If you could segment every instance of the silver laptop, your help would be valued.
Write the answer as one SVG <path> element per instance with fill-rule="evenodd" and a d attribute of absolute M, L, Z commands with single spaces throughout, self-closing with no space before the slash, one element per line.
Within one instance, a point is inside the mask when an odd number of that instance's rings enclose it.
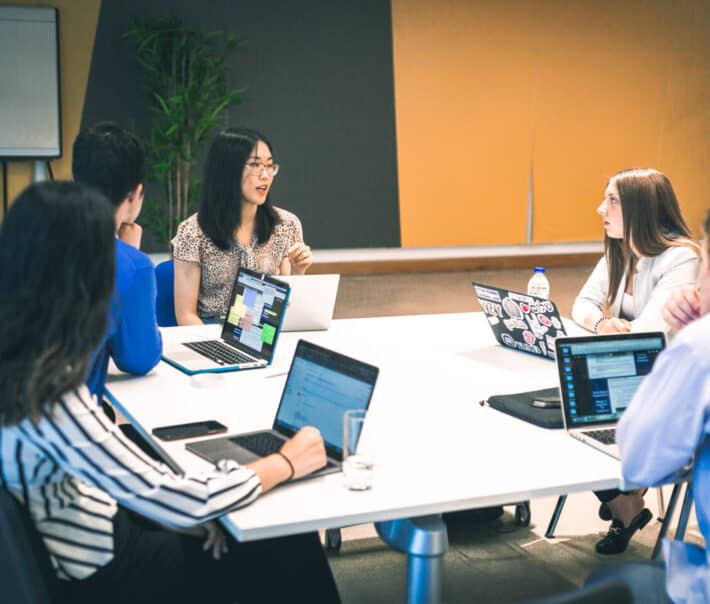
<path fill-rule="evenodd" d="M 289 302 L 283 324 L 282 331 L 301 331 L 324 330 L 329 329 L 333 314 L 339 284 L 340 274 L 328 274 L 326 275 L 302 275 L 280 276 L 279 279 L 290 285 L 291 291 Z"/>
<path fill-rule="evenodd" d="M 235 280 L 220 340 L 207 340 L 172 343 L 165 345 L 162 356 L 163 360 L 190 375 L 207 372 L 221 372 L 269 366 L 273 358 L 289 296 L 290 288 L 288 284 L 262 273 L 240 268 Z"/>
<path fill-rule="evenodd" d="M 343 416 L 346 409 L 368 409 L 371 400 L 379 370 L 373 366 L 305 341 L 299 340 L 284 388 L 272 429 L 188 443 L 185 448 L 210 461 L 216 462 L 222 459 L 233 459 L 242 464 L 250 462 L 278 451 L 287 439 L 291 437 L 304 426 L 313 426 L 318 428 L 324 440 L 328 460 L 327 465 L 310 477 L 340 471 L 342 458 Z"/>
<path fill-rule="evenodd" d="M 573 437 L 614 457 L 620 458 L 616 442 L 616 424 L 633 397 L 644 376 L 649 373 L 658 355 L 665 347 L 665 335 L 661 332 L 647 332 L 558 338 L 555 342 L 564 424 L 566 430 Z"/>

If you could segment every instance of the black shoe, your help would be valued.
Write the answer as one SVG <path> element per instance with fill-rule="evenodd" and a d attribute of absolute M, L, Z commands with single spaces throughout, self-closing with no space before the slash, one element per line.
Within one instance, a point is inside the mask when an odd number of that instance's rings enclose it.
<path fill-rule="evenodd" d="M 620 520 L 614 518 L 606 536 L 597 543 L 595 548 L 597 553 L 605 555 L 616 554 L 621 553 L 625 551 L 631 538 L 636 531 L 645 527 L 652 518 L 652 513 L 645 507 L 631 522 L 628 528 L 625 528 Z"/>
<path fill-rule="evenodd" d="M 598 514 L 599 518 L 604 521 L 611 521 L 613 517 L 611 511 L 608 506 L 606 502 L 602 502 L 599 507 Z"/>

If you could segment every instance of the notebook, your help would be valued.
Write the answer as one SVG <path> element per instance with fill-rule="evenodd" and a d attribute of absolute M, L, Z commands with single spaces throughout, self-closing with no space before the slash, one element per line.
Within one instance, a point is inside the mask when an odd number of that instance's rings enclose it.
<path fill-rule="evenodd" d="M 165 344 L 162 356 L 163 360 L 190 375 L 206 372 L 219 372 L 264 367 L 272 362 L 290 292 L 290 285 L 267 275 L 240 267 L 233 286 L 229 305 L 220 340 L 205 340 Z"/>
<path fill-rule="evenodd" d="M 566 334 L 556 305 L 552 301 L 505 289 L 473 282 L 474 291 L 497 341 L 504 346 L 551 359 L 555 359 L 555 339 Z"/>
<path fill-rule="evenodd" d="M 665 335 L 661 332 L 646 332 L 575 337 L 562 337 L 556 340 L 557 358 L 564 426 L 571 436 L 614 457 L 619 458 L 615 427 L 623 412 L 629 404 L 642 380 L 650 371 L 658 355 L 665 347 Z"/>
<path fill-rule="evenodd" d="M 302 275 L 280 276 L 279 279 L 290 285 L 291 291 L 288 305 L 283 324 L 282 331 L 301 331 L 324 330 L 329 329 L 333 314 L 340 278 L 339 274 L 328 274 L 326 275 Z"/>
<path fill-rule="evenodd" d="M 286 440 L 304 426 L 313 426 L 318 428 L 324 440 L 328 462 L 322 469 L 304 478 L 340 471 L 342 458 L 343 414 L 350 409 L 368 410 L 379 371 L 376 367 L 305 341 L 299 340 L 283 391 L 272 429 L 200 441 L 187 444 L 187 449 L 209 461 L 216 462 L 222 459 L 233 459 L 242 464 L 249 463 L 279 450 Z"/>

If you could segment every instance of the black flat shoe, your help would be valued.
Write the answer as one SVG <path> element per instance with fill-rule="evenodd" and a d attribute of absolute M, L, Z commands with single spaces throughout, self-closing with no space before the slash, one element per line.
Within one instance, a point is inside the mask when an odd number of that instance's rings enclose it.
<path fill-rule="evenodd" d="M 599 518 L 604 521 L 611 521 L 613 517 L 611 511 L 606 503 L 602 502 L 599 507 L 598 514 Z"/>
<path fill-rule="evenodd" d="M 636 531 L 645 527 L 652 518 L 652 514 L 649 509 L 645 508 L 631 521 L 629 527 L 625 528 L 620 520 L 614 518 L 606 536 L 597 543 L 595 548 L 598 553 L 604 555 L 617 554 L 625 551 L 631 538 Z"/>

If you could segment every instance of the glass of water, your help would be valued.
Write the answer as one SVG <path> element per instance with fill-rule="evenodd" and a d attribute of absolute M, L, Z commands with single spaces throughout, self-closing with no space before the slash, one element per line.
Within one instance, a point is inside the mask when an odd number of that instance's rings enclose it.
<path fill-rule="evenodd" d="M 372 487 L 374 459 L 372 453 L 372 442 L 360 439 L 366 420 L 367 414 L 365 410 L 359 409 L 355 410 L 348 410 L 344 413 L 343 422 L 343 470 L 346 487 L 352 490 L 366 490 Z"/>

